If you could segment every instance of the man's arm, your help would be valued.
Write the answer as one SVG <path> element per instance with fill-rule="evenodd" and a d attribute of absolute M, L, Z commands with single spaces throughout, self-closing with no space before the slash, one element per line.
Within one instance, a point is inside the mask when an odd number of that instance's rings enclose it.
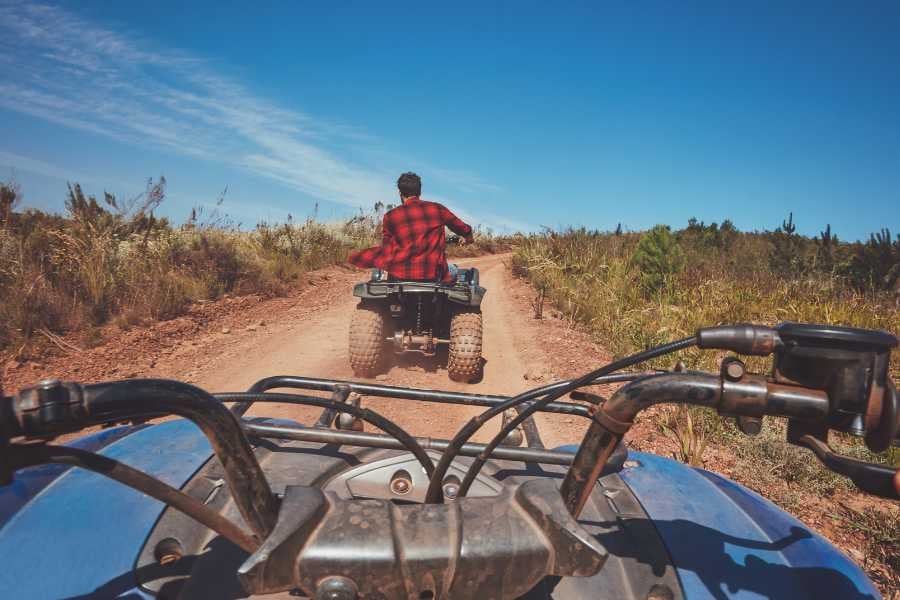
<path fill-rule="evenodd" d="M 351 253 L 348 258 L 348 262 L 353 265 L 362 268 L 374 268 L 378 266 L 377 262 L 381 255 L 381 247 L 373 247 Z"/>
<path fill-rule="evenodd" d="M 365 268 L 384 268 L 384 253 L 393 237 L 387 213 L 383 219 L 382 230 L 382 242 L 381 246 L 369 248 L 352 253 L 349 257 L 348 262 L 358 267 Z"/>
<path fill-rule="evenodd" d="M 439 204 L 441 217 L 443 224 L 449 228 L 450 230 L 466 239 L 467 242 L 471 243 L 473 238 L 473 232 L 472 227 L 467 224 L 457 217 L 457 216 L 444 206 Z"/>

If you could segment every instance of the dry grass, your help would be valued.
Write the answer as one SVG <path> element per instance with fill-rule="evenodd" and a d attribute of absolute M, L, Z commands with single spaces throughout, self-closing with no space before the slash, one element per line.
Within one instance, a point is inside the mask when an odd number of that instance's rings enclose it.
<path fill-rule="evenodd" d="M 692 335 L 699 327 L 738 322 L 770 324 L 788 320 L 848 325 L 867 328 L 896 330 L 900 321 L 900 309 L 890 294 L 870 290 L 860 291 L 845 284 L 838 276 L 813 272 L 793 279 L 776 275 L 767 267 L 771 244 L 763 235 L 739 234 L 727 250 L 717 251 L 684 245 L 685 267 L 676 275 L 669 277 L 665 285 L 648 294 L 641 284 L 641 272 L 631 261 L 640 234 L 615 235 L 576 230 L 530 237 L 520 243 L 513 259 L 515 273 L 528 277 L 570 319 L 587 325 L 611 352 L 619 356 L 676 338 Z M 689 368 L 715 368 L 717 356 L 689 349 L 678 356 L 661 359 L 658 364 L 667 367 L 676 359 L 684 360 Z M 895 377 L 899 372 L 896 358 L 893 365 Z"/>
<path fill-rule="evenodd" d="M 641 234 L 608 234 L 579 230 L 533 236 L 520 242 L 512 260 L 515 273 L 528 278 L 567 318 L 585 326 L 617 357 L 695 333 L 699 327 L 740 322 L 771 324 L 786 320 L 835 324 L 895 331 L 900 330 L 900 306 L 885 278 L 878 279 L 887 285 L 858 287 L 859 276 L 843 276 L 839 267 L 831 261 L 827 270 L 815 266 L 820 253 L 811 240 L 791 240 L 792 248 L 801 254 L 786 262 L 797 271 L 789 272 L 772 268 L 783 249 L 785 235 L 739 233 L 731 229 L 709 244 L 689 230 L 676 233 L 684 259 L 680 271 L 665 266 L 656 286 L 647 286 L 639 265 L 633 258 Z M 785 423 L 769 418 L 761 435 L 749 438 L 709 410 L 682 407 L 657 412 L 657 427 L 671 441 L 674 457 L 693 465 L 703 465 L 705 450 L 716 445 L 735 455 L 734 478 L 767 496 L 789 510 L 798 511 L 809 494 L 836 502 L 853 484 L 822 467 L 808 451 L 785 443 Z M 900 593 L 897 571 L 898 551 L 896 513 L 874 509 L 862 512 L 844 511 L 841 518 L 870 539 L 866 570 L 888 595 Z M 669 369 L 677 359 L 693 369 L 716 370 L 724 354 L 693 350 L 658 359 L 654 366 Z M 841 453 L 872 461 L 900 465 L 900 451 L 872 455 L 856 438 L 835 434 L 833 443 Z M 845 256 L 847 265 L 859 265 L 853 253 L 872 248 L 831 247 L 835 257 Z M 770 363 L 762 359 L 747 360 L 752 370 L 764 373 Z M 900 353 L 894 353 L 891 369 L 893 378 L 900 376 Z M 898 268 L 881 265 L 882 270 L 895 273 Z"/>
<path fill-rule="evenodd" d="M 881 587 L 887 591 L 886 596 L 888 600 L 900 598 L 900 518 L 885 511 L 872 507 L 860 510 L 842 504 L 840 511 L 829 516 L 848 530 L 855 531 L 867 540 L 863 556 L 863 567 Z"/>
<path fill-rule="evenodd" d="M 663 433 L 674 442 L 676 449 L 673 454 L 674 458 L 690 465 L 702 467 L 704 453 L 710 438 L 711 429 L 708 420 L 704 420 L 700 413 L 702 409 L 681 405 L 682 406 L 669 407 L 658 420 L 658 424 Z"/>
<path fill-rule="evenodd" d="M 307 271 L 345 262 L 351 251 L 379 243 L 383 205 L 343 222 L 322 223 L 312 219 L 275 224 L 259 223 L 253 231 L 240 230 L 215 208 L 212 212 L 195 211 L 187 222 L 177 227 L 152 214 L 165 197 L 165 179 L 149 182 L 144 195 L 124 203 L 109 195 L 101 200 L 85 196 L 78 185 L 69 186 L 66 215 L 53 215 L 34 210 L 16 211 L 20 190 L 11 184 L 0 185 L 0 351 L 21 359 L 37 353 L 52 339 L 48 337 L 75 331 L 81 333 L 84 346 L 100 342 L 100 327 L 111 321 L 127 328 L 148 320 L 178 317 L 193 301 L 217 298 L 226 293 L 277 295 L 287 293 Z M 450 256 L 467 256 L 509 250 L 509 238 L 500 238 L 487 231 L 476 231 L 474 245 L 450 248 Z"/>

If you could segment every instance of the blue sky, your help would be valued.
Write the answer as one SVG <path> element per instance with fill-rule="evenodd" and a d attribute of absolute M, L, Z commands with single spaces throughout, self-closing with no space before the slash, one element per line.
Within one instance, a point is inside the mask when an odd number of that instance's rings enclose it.
<path fill-rule="evenodd" d="M 842 239 L 864 238 L 880 227 L 900 228 L 900 2 L 755 2 L 477 3 L 119 2 L 27 3 L 0 1 L 0 178 L 16 177 L 31 206 L 61 208 L 67 181 L 80 181 L 90 193 L 138 194 L 147 178 L 165 175 L 169 183 L 168 214 L 181 219 L 192 206 L 212 204 L 227 185 L 224 210 L 244 225 L 313 213 L 330 220 L 394 197 L 397 174 L 413 169 L 423 176 L 426 197 L 442 201 L 467 219 L 500 230 L 566 226 L 641 229 L 660 222 L 682 227 L 692 215 L 709 222 L 730 218 L 742 229 L 773 229 L 793 210 L 799 231 L 814 235 L 828 223 Z"/>

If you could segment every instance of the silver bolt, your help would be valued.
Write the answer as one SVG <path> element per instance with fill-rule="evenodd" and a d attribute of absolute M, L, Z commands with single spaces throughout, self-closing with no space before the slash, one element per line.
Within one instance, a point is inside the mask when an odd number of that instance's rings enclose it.
<path fill-rule="evenodd" d="M 456 498 L 459 492 L 459 486 L 454 483 L 448 483 L 443 486 L 443 492 L 445 497 L 452 500 Z"/>
<path fill-rule="evenodd" d="M 744 365 L 741 363 L 736 361 L 732 361 L 727 364 L 726 370 L 726 374 L 728 378 L 734 381 L 740 380 L 743 376 L 745 371 Z"/>
<path fill-rule="evenodd" d="M 408 479 L 402 478 L 398 478 L 391 481 L 390 486 L 393 493 L 400 495 L 406 494 L 410 491 L 412 487 L 412 483 Z"/>

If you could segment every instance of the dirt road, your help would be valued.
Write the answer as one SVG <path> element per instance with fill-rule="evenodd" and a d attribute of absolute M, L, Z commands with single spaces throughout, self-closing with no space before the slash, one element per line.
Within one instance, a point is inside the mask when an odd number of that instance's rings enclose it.
<path fill-rule="evenodd" d="M 230 391 L 246 389 L 261 378 L 277 374 L 290 374 L 355 380 L 348 362 L 348 326 L 357 301 L 350 293 L 350 283 L 361 278 L 359 271 L 332 279 L 320 293 L 332 300 L 312 312 L 308 304 L 301 303 L 266 323 L 265 330 L 245 337 L 208 363 L 194 382 L 210 391 Z M 482 284 L 488 291 L 483 304 L 485 374 L 479 383 L 463 384 L 450 381 L 445 368 L 437 360 L 413 355 L 408 359 L 395 360 L 387 372 L 378 377 L 380 383 L 434 389 L 445 389 L 491 394 L 514 394 L 540 383 L 526 381 L 526 375 L 539 371 L 546 363 L 542 355 L 531 347 L 535 333 L 525 313 L 511 302 L 511 276 L 504 262 L 508 256 L 496 255 L 460 261 L 461 266 L 477 266 L 480 271 Z M 364 404 L 397 421 L 402 426 L 420 435 L 448 438 L 466 421 L 484 408 L 366 398 Z M 538 422 L 547 446 L 577 441 L 581 430 L 571 418 L 552 417 L 552 423 L 542 416 Z M 297 418 L 307 422 L 318 411 L 283 405 L 255 405 L 250 414 Z M 500 425 L 496 418 L 476 439 L 483 440 Z"/>
<path fill-rule="evenodd" d="M 54 354 L 26 362 L 11 360 L 4 364 L 2 386 L 8 393 L 50 377 L 87 383 L 104 380 L 143 377 L 169 378 L 190 382 L 210 391 L 243 391 L 260 379 L 278 374 L 354 380 L 348 359 L 348 328 L 357 300 L 352 295 L 352 285 L 367 276 L 362 271 L 341 267 L 332 267 L 309 273 L 292 295 L 277 298 L 231 297 L 195 305 L 185 317 L 124 329 L 108 325 L 105 343 L 93 348 L 77 350 L 78 339 L 70 340 Z M 452 383 L 440 361 L 417 356 L 398 360 L 377 380 L 385 384 L 502 395 L 512 395 L 553 380 L 575 376 L 603 362 L 604 354 L 586 335 L 571 328 L 548 308 L 545 320 L 535 320 L 530 303 L 535 294 L 528 284 L 511 276 L 507 255 L 494 255 L 456 261 L 462 266 L 477 266 L 480 271 L 482 285 L 488 290 L 482 306 L 484 321 L 484 376 L 477 384 Z M 367 398 L 362 403 L 399 423 L 415 435 L 448 438 L 470 418 L 484 408 Z M 548 447 L 579 441 L 585 424 L 582 418 L 539 414 L 538 423 L 543 440 Z M 289 418 L 310 424 L 319 410 L 291 405 L 256 404 L 250 414 Z M 497 431 L 500 419 L 494 419 L 474 439 L 481 442 Z"/>

